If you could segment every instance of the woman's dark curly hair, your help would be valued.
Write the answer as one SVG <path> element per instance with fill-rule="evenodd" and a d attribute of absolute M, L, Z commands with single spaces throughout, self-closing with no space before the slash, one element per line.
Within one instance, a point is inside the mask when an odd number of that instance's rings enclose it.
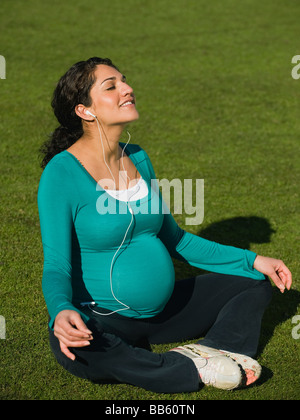
<path fill-rule="evenodd" d="M 96 80 L 94 73 L 99 64 L 105 64 L 118 70 L 109 58 L 102 58 L 94 57 L 85 61 L 81 61 L 75 64 L 62 76 L 57 85 L 54 92 L 51 104 L 55 115 L 60 124 L 50 136 L 48 140 L 43 144 L 40 150 L 43 156 L 41 167 L 44 168 L 47 164 L 55 155 L 71 146 L 83 135 L 82 120 L 75 112 L 76 105 L 81 104 L 87 107 L 91 106 L 92 102 L 90 96 L 90 91 Z"/>

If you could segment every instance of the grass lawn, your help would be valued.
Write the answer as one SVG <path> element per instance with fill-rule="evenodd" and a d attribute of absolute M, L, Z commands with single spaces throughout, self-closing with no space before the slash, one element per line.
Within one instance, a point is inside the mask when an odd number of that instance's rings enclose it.
<path fill-rule="evenodd" d="M 299 201 L 300 81 L 292 78 L 292 57 L 300 53 L 299 38 L 300 4 L 298 0 L 196 0 L 88 0 L 42 0 L 1 0 L 0 32 L 0 54 L 6 58 L 6 79 L 0 79 L 1 114 L 0 119 L 0 176 L 1 184 L 0 219 L 0 314 L 6 320 L 6 339 L 0 339 L 0 399 L 161 400 L 294 400 L 300 397 L 299 352 L 299 333 L 293 338 L 293 317 L 299 314 L 300 276 L 299 257 Z M 51 96 L 57 79 L 74 63 L 92 56 L 109 57 L 119 66 L 135 89 L 141 119 L 130 127 L 132 142 L 140 144 L 150 155 L 158 178 L 197 178 L 205 180 L 205 216 L 201 226 L 186 226 L 186 230 L 219 242 L 250 249 L 260 254 L 283 259 L 292 271 L 294 282 L 292 290 L 282 295 L 274 289 L 273 301 L 264 318 L 258 359 L 265 369 L 258 384 L 249 389 L 228 392 L 207 387 L 190 394 L 160 395 L 127 385 L 96 385 L 71 376 L 58 365 L 49 350 L 47 332 L 47 311 L 41 291 L 41 282 L 43 258 L 36 198 L 40 172 L 38 149 L 47 136 L 57 126 L 50 107 Z M 177 278 L 183 278 L 200 271 L 175 262 Z M 162 352 L 175 345 L 155 346 L 152 351 Z M 175 216 L 178 223 L 184 228 L 185 214 Z"/>

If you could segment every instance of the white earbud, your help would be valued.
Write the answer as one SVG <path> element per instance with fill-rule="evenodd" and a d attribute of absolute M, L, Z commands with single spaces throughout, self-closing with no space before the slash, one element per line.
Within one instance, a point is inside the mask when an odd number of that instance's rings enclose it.
<path fill-rule="evenodd" d="M 86 115 L 87 114 L 93 117 L 94 118 L 98 118 L 96 116 L 89 111 L 86 111 Z"/>

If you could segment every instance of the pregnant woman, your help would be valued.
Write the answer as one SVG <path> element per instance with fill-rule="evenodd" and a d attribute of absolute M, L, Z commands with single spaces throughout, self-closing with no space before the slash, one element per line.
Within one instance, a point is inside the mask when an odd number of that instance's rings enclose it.
<path fill-rule="evenodd" d="M 127 383 L 153 391 L 170 393 L 197 391 L 201 383 L 224 389 L 231 389 L 249 385 L 258 379 L 262 367 L 253 359 L 257 350 L 262 316 L 271 298 L 270 277 L 282 292 L 291 286 L 291 273 L 282 261 L 257 255 L 253 252 L 208 241 L 181 229 L 167 210 L 155 182 L 156 177 L 149 157 L 140 146 L 119 141 L 127 124 L 139 119 L 135 96 L 125 77 L 108 59 L 94 58 L 74 64 L 59 81 L 53 95 L 52 106 L 59 125 L 43 148 L 44 154 L 42 165 L 44 169 L 39 185 L 38 202 L 44 255 L 43 290 L 50 318 L 49 325 L 50 344 L 57 361 L 72 374 L 98 383 L 111 382 Z M 175 281 L 172 258 L 177 258 L 211 273 L 192 278 Z M 194 339 L 194 344 L 181 346 L 160 354 L 151 351 L 150 344 L 177 342 Z"/>

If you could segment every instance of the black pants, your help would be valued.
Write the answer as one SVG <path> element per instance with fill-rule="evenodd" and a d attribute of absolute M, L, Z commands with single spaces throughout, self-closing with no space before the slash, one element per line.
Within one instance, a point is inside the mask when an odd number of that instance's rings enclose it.
<path fill-rule="evenodd" d="M 201 344 L 216 348 L 252 356 L 256 354 L 259 339 L 262 316 L 271 298 L 272 288 L 268 280 L 258 281 L 243 277 L 214 274 L 208 274 L 185 280 L 177 281 L 171 298 L 162 313 L 152 318 L 142 319 L 131 319 L 117 313 L 109 316 L 97 315 L 87 309 L 91 319 L 87 325 L 93 332 L 94 339 L 88 347 L 71 349 L 77 357 L 74 362 L 61 353 L 58 340 L 50 330 L 50 345 L 59 363 L 72 374 L 96 382 L 117 382 L 135 385 L 151 391 L 168 393 L 197 391 L 199 387 L 199 376 L 193 362 L 188 358 L 176 352 L 154 353 L 147 349 L 147 343 L 154 344 L 178 342 L 205 337 L 201 340 Z M 104 310 L 99 308 L 100 313 Z"/>

